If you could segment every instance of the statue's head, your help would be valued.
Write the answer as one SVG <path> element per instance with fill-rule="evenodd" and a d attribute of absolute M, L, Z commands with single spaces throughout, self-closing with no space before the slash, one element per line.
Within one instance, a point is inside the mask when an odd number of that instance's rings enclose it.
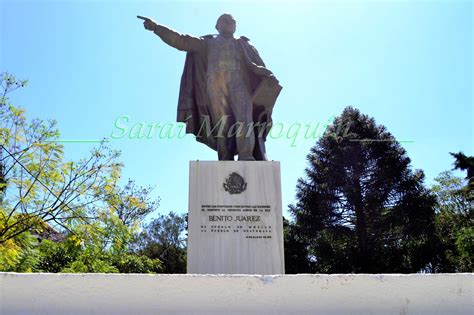
<path fill-rule="evenodd" d="M 232 15 L 226 13 L 221 15 L 218 19 L 216 24 L 216 28 L 221 35 L 233 35 L 236 29 L 236 22 Z"/>

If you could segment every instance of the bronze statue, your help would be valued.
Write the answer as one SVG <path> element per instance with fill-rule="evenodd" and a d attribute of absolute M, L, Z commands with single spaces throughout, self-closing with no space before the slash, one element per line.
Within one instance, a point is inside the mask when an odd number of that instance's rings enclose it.
<path fill-rule="evenodd" d="M 218 19 L 216 25 L 219 34 L 196 37 L 181 34 L 155 22 L 151 18 L 136 16 L 144 21 L 144 28 L 152 31 L 167 44 L 179 50 L 188 52 L 181 80 L 178 106 L 177 121 L 186 123 L 186 132 L 195 134 L 197 140 L 217 151 L 219 160 L 233 160 L 236 154 L 239 160 L 267 160 L 265 148 L 265 139 L 271 127 L 273 107 L 281 88 L 272 72 L 266 68 L 256 49 L 252 46 L 247 37 L 234 38 L 236 23 L 231 14 L 223 14 Z"/>

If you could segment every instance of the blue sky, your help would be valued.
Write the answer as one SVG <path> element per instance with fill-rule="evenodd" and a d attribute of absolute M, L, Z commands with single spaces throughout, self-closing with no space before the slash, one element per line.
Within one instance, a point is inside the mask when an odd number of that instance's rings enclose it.
<path fill-rule="evenodd" d="M 274 121 L 286 124 L 318 122 L 322 125 L 350 104 L 383 124 L 397 139 L 412 141 L 402 143 L 412 161 L 412 167 L 424 169 L 428 185 L 443 170 L 451 169 L 453 161 L 448 152 L 463 151 L 467 154 L 473 155 L 472 51 L 473 5 L 471 1 L 349 1 L 342 2 L 298 1 L 46 1 L 0 0 L 0 72 L 7 71 L 31 82 L 28 87 L 11 95 L 11 101 L 27 110 L 29 117 L 52 118 L 58 121 L 63 140 L 93 140 L 111 136 L 117 116 L 130 116 L 129 128 L 135 123 L 174 123 L 179 85 L 185 54 L 167 46 L 151 33 L 144 30 L 136 14 L 148 16 L 183 33 L 202 35 L 215 33 L 215 21 L 220 14 L 226 12 L 233 14 L 237 21 L 237 34 L 249 37 L 267 65 L 275 74 L 284 88 L 274 110 Z M 121 159 L 125 164 L 123 178 L 135 178 L 139 184 L 156 186 L 155 194 L 161 197 L 160 212 L 187 212 L 188 164 L 190 160 L 216 160 L 216 153 L 194 140 L 191 135 L 181 139 L 123 139 L 111 141 L 110 145 L 122 151 Z M 281 161 L 282 173 L 283 207 L 294 202 L 295 186 L 306 165 L 305 156 L 316 141 L 299 136 L 294 146 L 284 137 L 267 141 L 269 159 Z M 67 158 L 76 159 L 82 157 L 94 146 L 90 143 L 69 143 L 65 145 Z"/>

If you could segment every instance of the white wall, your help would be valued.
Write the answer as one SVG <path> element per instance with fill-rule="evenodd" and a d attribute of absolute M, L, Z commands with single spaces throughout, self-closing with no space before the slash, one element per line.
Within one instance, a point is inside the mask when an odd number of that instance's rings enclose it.
<path fill-rule="evenodd" d="M 148 275 L 104 274 L 32 274 L 0 273 L 0 315 L 27 314 L 228 314 L 469 314 L 474 310 L 473 303 L 474 274 L 402 275 L 297 275 L 271 276 L 233 275 Z"/>

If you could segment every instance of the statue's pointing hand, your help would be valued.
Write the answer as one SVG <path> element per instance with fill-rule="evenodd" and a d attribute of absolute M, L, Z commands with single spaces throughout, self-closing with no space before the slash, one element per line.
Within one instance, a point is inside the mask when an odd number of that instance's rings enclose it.
<path fill-rule="evenodd" d="M 147 17 L 139 16 L 138 14 L 137 18 L 144 20 L 144 28 L 148 30 L 153 31 L 156 29 L 157 25 L 158 24 L 151 19 Z"/>

